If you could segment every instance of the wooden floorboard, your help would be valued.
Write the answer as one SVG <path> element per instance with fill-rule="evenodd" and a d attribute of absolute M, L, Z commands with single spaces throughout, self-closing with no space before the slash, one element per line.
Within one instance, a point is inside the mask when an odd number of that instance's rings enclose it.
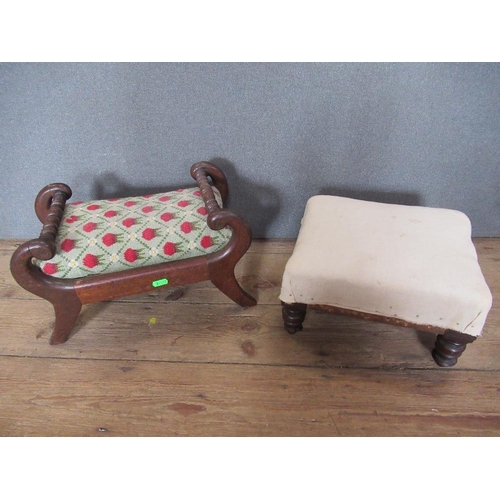
<path fill-rule="evenodd" d="M 438 368 L 430 356 L 435 336 L 408 329 L 309 311 L 303 332 L 291 336 L 283 330 L 278 296 L 283 270 L 293 248 L 294 240 L 255 241 L 236 269 L 239 281 L 260 300 L 256 308 L 240 309 L 208 282 L 84 307 L 74 334 L 66 344 L 51 347 L 48 342 L 54 320 L 51 305 L 21 289 L 11 277 L 8 267 L 11 254 L 21 241 L 5 240 L 0 243 L 0 436 L 415 436 L 500 436 L 500 239 L 474 239 L 483 272 L 495 298 L 482 338 L 470 345 L 456 367 L 449 369 Z"/>

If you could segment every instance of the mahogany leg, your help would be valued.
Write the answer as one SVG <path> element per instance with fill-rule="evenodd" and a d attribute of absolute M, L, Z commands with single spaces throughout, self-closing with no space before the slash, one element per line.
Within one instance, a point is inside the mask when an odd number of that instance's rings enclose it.
<path fill-rule="evenodd" d="M 307 309 L 307 304 L 297 303 L 288 304 L 282 302 L 282 315 L 284 322 L 284 326 L 288 333 L 292 334 L 303 329 L 302 325 L 306 315 Z"/>
<path fill-rule="evenodd" d="M 234 274 L 234 269 L 224 269 L 222 272 L 219 267 L 219 272 L 210 273 L 210 278 L 213 284 L 223 293 L 237 304 L 243 307 L 248 307 L 256 305 L 257 301 L 242 288 L 237 281 Z"/>
<path fill-rule="evenodd" d="M 458 359 L 466 349 L 467 344 L 472 342 L 477 338 L 472 336 L 450 330 L 446 330 L 444 334 L 437 335 L 435 346 L 432 352 L 432 357 L 439 366 L 444 367 L 451 367 L 455 365 Z"/>
<path fill-rule="evenodd" d="M 55 315 L 55 325 L 54 330 L 50 339 L 50 344 L 54 345 L 63 343 L 67 341 L 82 308 L 82 304 L 76 295 L 71 295 L 69 294 L 59 300 L 54 300 L 52 303 L 54 307 Z"/>

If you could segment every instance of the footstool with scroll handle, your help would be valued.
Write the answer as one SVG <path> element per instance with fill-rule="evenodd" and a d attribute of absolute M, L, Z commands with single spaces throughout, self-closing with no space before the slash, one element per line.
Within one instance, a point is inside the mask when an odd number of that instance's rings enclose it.
<path fill-rule="evenodd" d="M 42 189 L 36 198 L 35 211 L 43 226 L 39 237 L 18 246 L 11 259 L 11 273 L 21 287 L 53 303 L 56 321 L 50 344 L 60 344 L 67 340 L 83 305 L 151 291 L 162 286 L 171 287 L 209 280 L 233 301 L 243 307 L 256 305 L 255 299 L 239 286 L 234 273 L 235 266 L 248 249 L 252 240 L 251 228 L 243 218 L 223 207 L 228 195 L 228 185 L 224 174 L 217 166 L 209 162 L 198 162 L 191 167 L 190 173 L 197 183 L 196 187 L 157 194 L 127 198 L 70 203 L 65 202 L 73 194 L 66 184 L 51 184 Z"/>

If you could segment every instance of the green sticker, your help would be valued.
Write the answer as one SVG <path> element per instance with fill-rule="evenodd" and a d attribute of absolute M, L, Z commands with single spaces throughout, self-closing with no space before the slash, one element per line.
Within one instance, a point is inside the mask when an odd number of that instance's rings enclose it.
<path fill-rule="evenodd" d="M 169 282 L 167 278 L 162 278 L 164 279 L 157 280 L 152 282 L 152 286 L 154 287 L 158 287 L 167 285 Z"/>

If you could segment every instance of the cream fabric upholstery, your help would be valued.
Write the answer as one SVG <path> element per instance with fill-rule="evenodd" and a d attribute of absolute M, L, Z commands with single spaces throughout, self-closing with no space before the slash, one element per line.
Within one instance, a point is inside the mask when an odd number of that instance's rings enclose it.
<path fill-rule="evenodd" d="M 466 215 L 453 210 L 385 204 L 332 196 L 314 196 L 308 201 L 296 245 L 284 273 L 280 298 L 285 303 L 325 304 L 373 314 L 396 317 L 413 323 L 441 327 L 476 336 L 480 335 L 492 302 L 492 297 L 478 264 L 476 251 L 471 239 L 471 224 Z"/>

